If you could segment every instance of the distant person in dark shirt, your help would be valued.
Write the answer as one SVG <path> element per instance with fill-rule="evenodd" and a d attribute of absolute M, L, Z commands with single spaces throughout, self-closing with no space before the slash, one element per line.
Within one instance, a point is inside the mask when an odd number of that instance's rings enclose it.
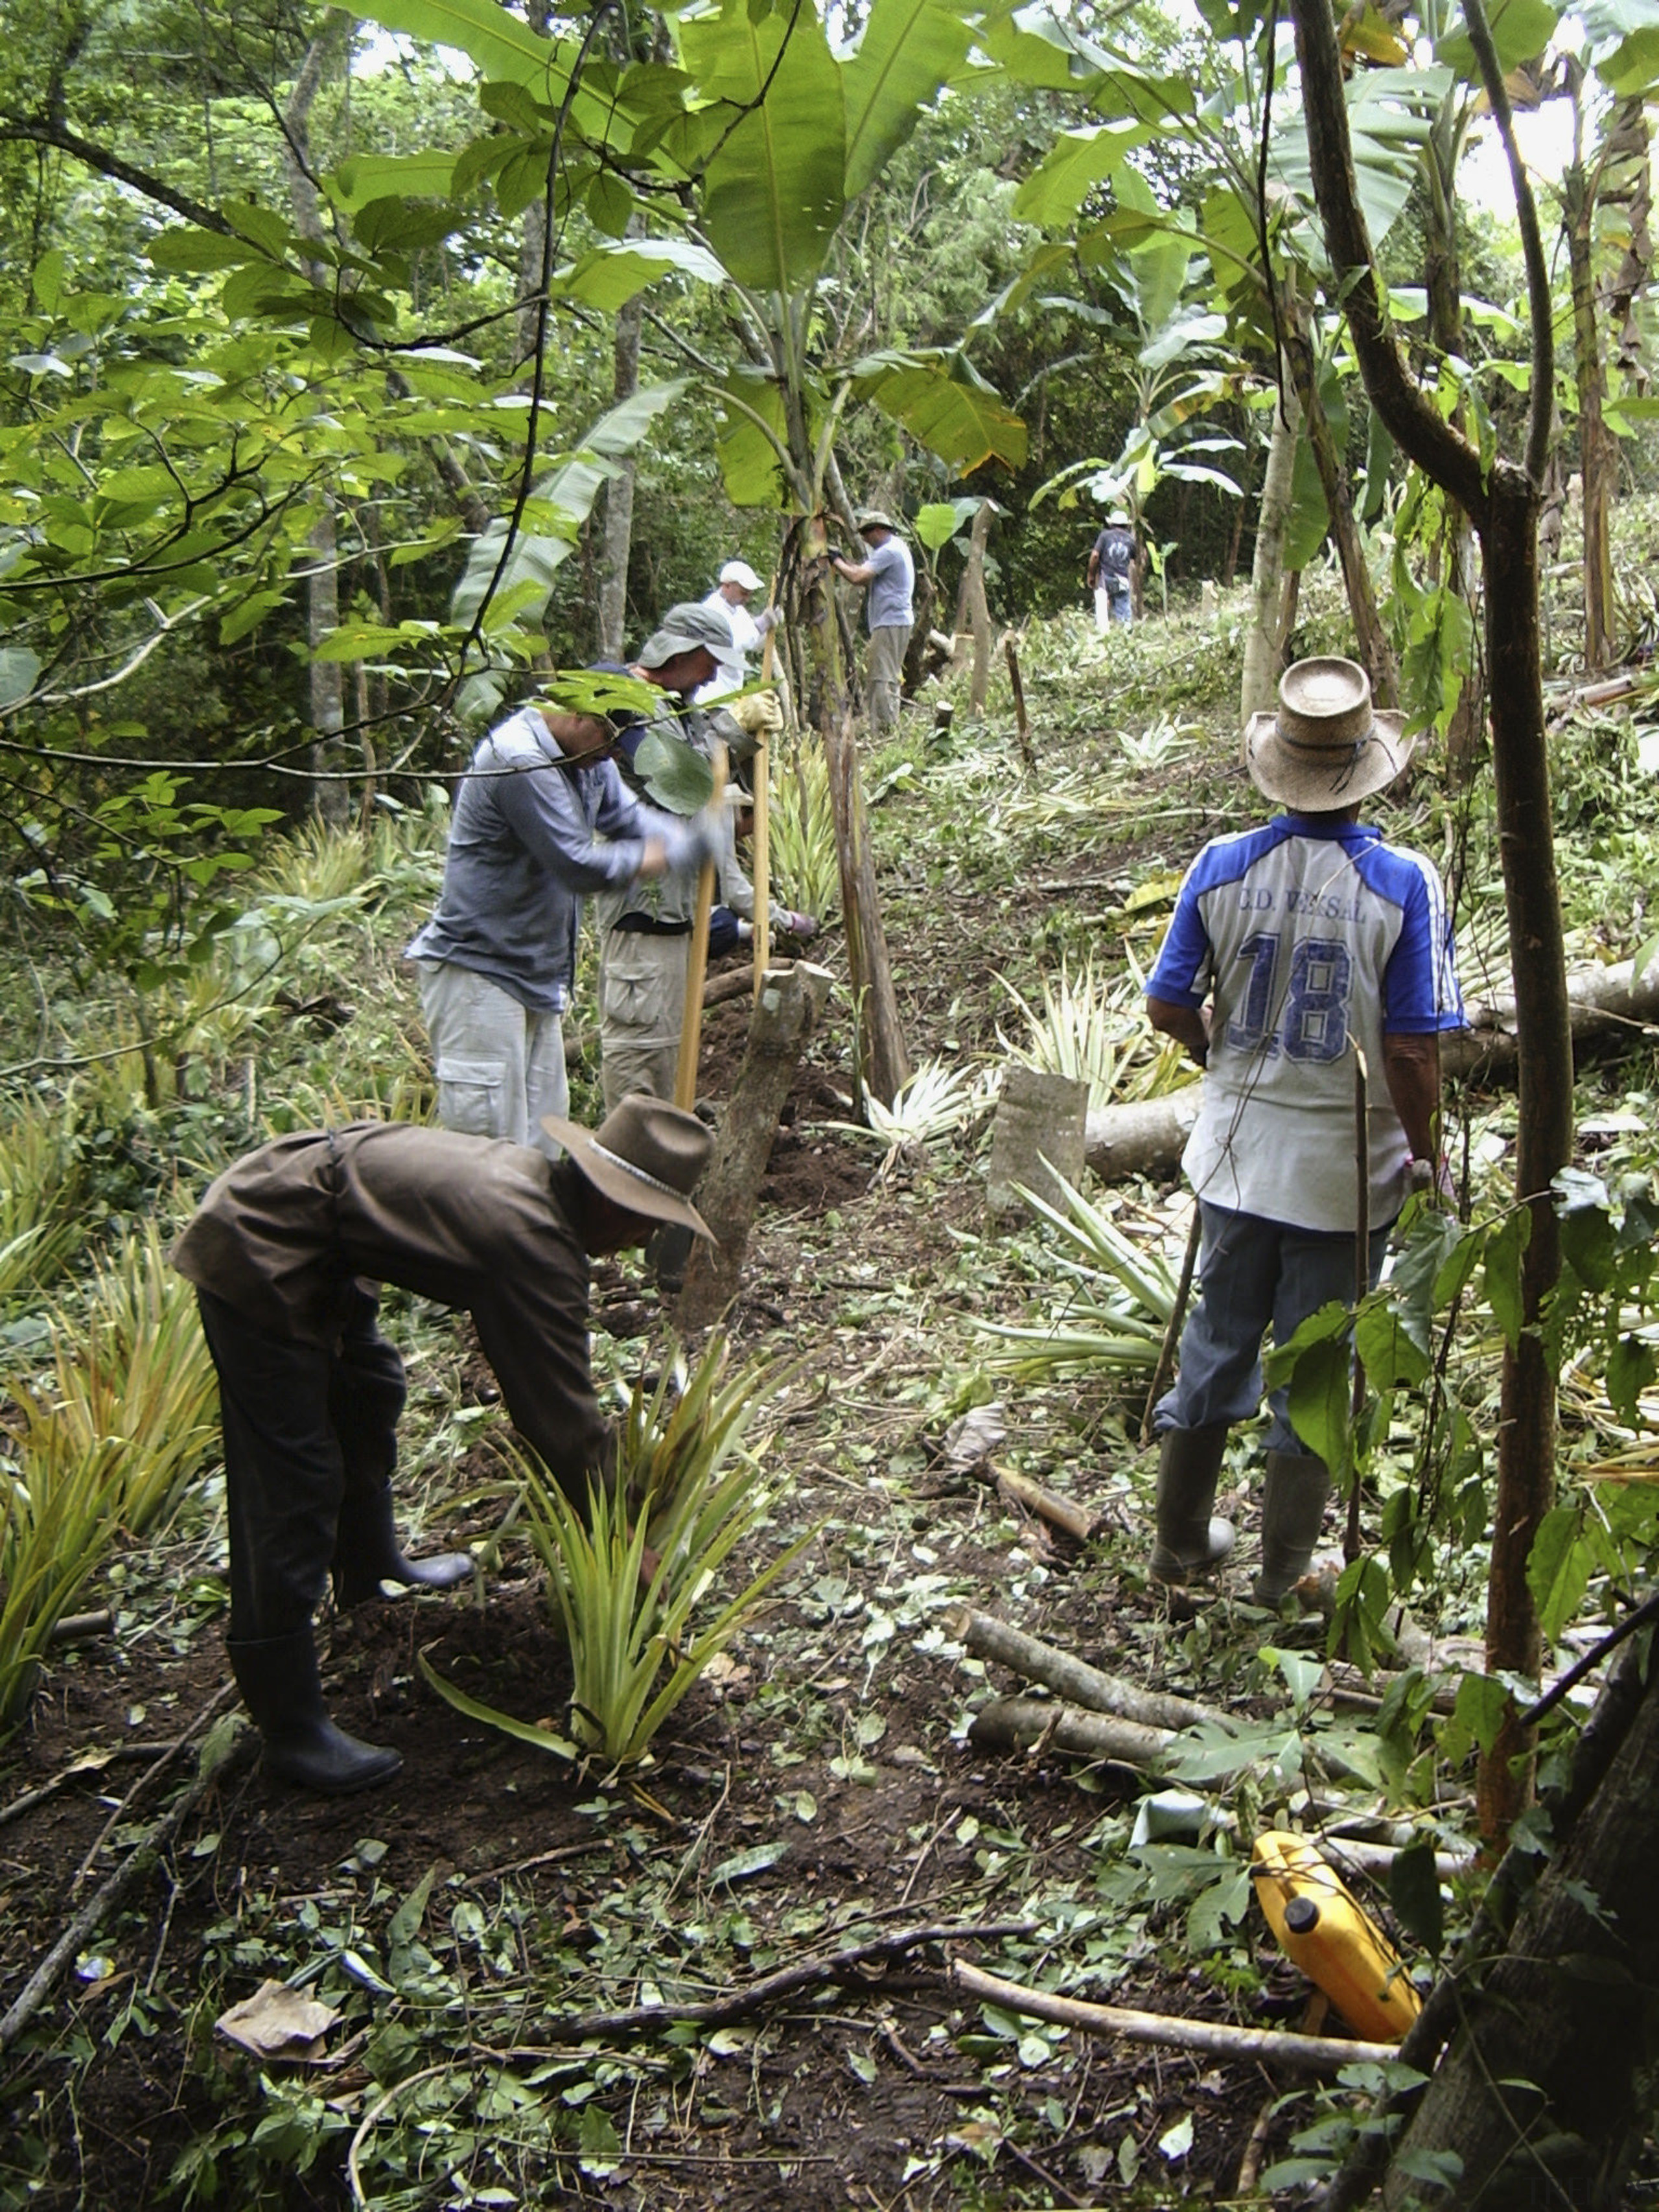
<path fill-rule="evenodd" d="M 1087 581 L 1094 594 L 1097 629 L 1103 635 L 1111 621 L 1128 625 L 1133 621 L 1133 574 L 1138 555 L 1137 540 L 1127 511 L 1114 507 L 1096 540 L 1089 557 Z"/>

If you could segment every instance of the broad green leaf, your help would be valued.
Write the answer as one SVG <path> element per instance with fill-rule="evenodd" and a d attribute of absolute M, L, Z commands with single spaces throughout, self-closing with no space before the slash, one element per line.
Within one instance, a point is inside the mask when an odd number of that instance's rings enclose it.
<path fill-rule="evenodd" d="M 1286 520 L 1284 546 L 1284 564 L 1286 574 L 1306 568 L 1313 561 L 1323 542 L 1328 525 L 1328 513 L 1323 487 L 1304 422 L 1299 425 L 1290 507 Z"/>
<path fill-rule="evenodd" d="M 485 80 L 502 80 L 534 88 L 542 100 L 557 101 L 568 79 L 559 45 L 539 35 L 495 0 L 370 0 L 356 12 L 386 28 L 430 44 L 458 49 L 475 63 Z"/>
<path fill-rule="evenodd" d="M 980 28 L 980 42 L 988 58 L 1017 82 L 1042 89 L 1073 90 L 1116 75 L 1109 53 L 1039 4 L 993 15 Z"/>
<path fill-rule="evenodd" d="M 931 502 L 917 509 L 913 526 L 917 538 L 930 550 L 938 551 L 956 535 L 959 526 L 958 511 L 955 502 Z"/>
<path fill-rule="evenodd" d="M 1564 1506 L 1552 1509 L 1541 1521 L 1527 1563 L 1528 1585 L 1538 1610 L 1541 1632 L 1547 1641 L 1554 1642 L 1576 1614 L 1586 1590 L 1594 1563 L 1590 1546 L 1583 1540 L 1578 1508 Z"/>
<path fill-rule="evenodd" d="M 1507 72 L 1540 56 L 1553 36 L 1559 19 L 1558 11 L 1544 0 L 1492 0 L 1486 15 L 1500 67 Z M 1464 81 L 1477 86 L 1481 83 L 1480 71 L 1462 12 L 1435 43 L 1436 60 L 1455 70 Z"/>
<path fill-rule="evenodd" d="M 1427 1378 L 1430 1363 L 1425 1349 L 1416 1341 L 1402 1313 L 1389 1304 L 1367 1302 L 1356 1316 L 1356 1344 L 1370 1383 L 1376 1390 L 1389 1391 L 1401 1385 L 1413 1388 Z"/>
<path fill-rule="evenodd" d="M 1563 1255 L 1588 1289 L 1604 1291 L 1612 1282 L 1614 1266 L 1614 1231 L 1607 1187 L 1599 1178 L 1570 1168 L 1558 1174 L 1553 1182 Z"/>
<path fill-rule="evenodd" d="M 288 594 L 282 589 L 270 589 L 250 593 L 221 620 L 219 634 L 221 647 L 228 647 L 256 629 L 275 608 L 285 603 Z"/>
<path fill-rule="evenodd" d="M 726 497 L 737 507 L 786 507 L 789 504 L 788 479 L 781 455 L 787 450 L 788 427 L 784 393 L 781 382 L 757 371 L 739 368 L 726 386 L 714 392 L 717 408 L 716 450 Z"/>
<path fill-rule="evenodd" d="M 1291 1421 L 1310 1450 L 1323 1457 L 1339 1480 L 1352 1462 L 1351 1413 L 1352 1386 L 1349 1340 L 1345 1333 L 1310 1343 L 1297 1353 L 1290 1379 L 1289 1406 Z"/>
<path fill-rule="evenodd" d="M 1400 1851 L 1389 1869 L 1388 1886 L 1390 1905 L 1406 1933 L 1433 1957 L 1438 1958 L 1444 1943 L 1443 1910 L 1432 1841 L 1425 1838 Z"/>
<path fill-rule="evenodd" d="M 1595 73 L 1612 92 L 1621 99 L 1648 93 L 1659 81 L 1659 23 L 1651 22 L 1625 38 L 1613 54 L 1598 62 Z"/>
<path fill-rule="evenodd" d="M 163 231 L 148 243 L 148 258 L 156 269 L 189 274 L 208 273 L 235 267 L 264 258 L 258 248 L 241 238 L 179 226 Z"/>
<path fill-rule="evenodd" d="M 767 14 L 754 21 L 745 0 L 724 0 L 718 15 L 680 22 L 679 35 L 687 63 L 707 96 L 729 106 L 703 175 L 702 227 L 726 268 L 738 283 L 781 295 L 797 290 L 817 277 L 845 209 L 845 112 L 842 76 L 815 9 L 804 9 L 790 20 Z"/>
<path fill-rule="evenodd" d="M 1121 118 L 1061 133 L 1037 167 L 1025 179 L 1014 198 L 1012 211 L 1018 220 L 1048 228 L 1071 223 L 1091 191 L 1101 183 L 1118 174 L 1129 150 L 1146 142 L 1150 133 L 1145 125 Z"/>
<path fill-rule="evenodd" d="M 1503 1682 L 1479 1673 L 1464 1674 L 1456 1693 L 1454 1717 L 1473 1737 L 1483 1753 L 1490 1753 L 1503 1723 L 1509 1696 Z"/>
<path fill-rule="evenodd" d="M 1024 425 L 979 376 L 963 353 L 927 353 L 872 356 L 856 365 L 853 377 L 854 390 L 897 422 L 922 446 L 964 475 L 992 459 L 1015 469 L 1024 465 L 1028 444 Z"/>
<path fill-rule="evenodd" d="M 42 665 L 39 656 L 27 647 L 11 646 L 0 647 L 0 708 L 7 707 L 27 696 L 33 688 Z"/>
<path fill-rule="evenodd" d="M 971 37 L 960 9 L 945 0 L 873 0 L 856 53 L 842 66 L 846 123 L 844 193 L 850 199 L 871 184 L 915 127 L 922 112 L 941 89 L 962 75 Z"/>
<path fill-rule="evenodd" d="M 592 248 L 575 263 L 556 273 L 550 288 L 554 295 L 611 313 L 672 269 L 716 286 L 726 281 L 726 272 L 712 253 L 690 240 L 633 240 Z"/>
<path fill-rule="evenodd" d="M 713 793 L 712 767 L 707 758 L 684 738 L 653 729 L 642 739 L 633 758 L 633 770 L 645 787 L 653 804 L 679 816 L 694 814 L 708 803 Z"/>
<path fill-rule="evenodd" d="M 1639 1422 L 1638 1401 L 1642 1393 L 1650 1387 L 1659 1366 L 1652 1346 L 1638 1337 L 1626 1335 L 1620 1338 L 1608 1354 L 1605 1382 L 1609 1400 L 1620 1419 L 1635 1427 Z"/>
<path fill-rule="evenodd" d="M 1521 1276 L 1522 1258 L 1531 1238 L 1531 1215 L 1522 1206 L 1511 1213 L 1487 1238 L 1484 1266 L 1484 1280 L 1488 1302 L 1511 1352 L 1518 1346 L 1523 1321 Z"/>
<path fill-rule="evenodd" d="M 322 179 L 324 191 L 334 204 L 352 214 L 376 200 L 389 197 L 447 199 L 453 190 L 455 155 L 437 149 L 423 152 L 400 155 L 359 155 L 350 156 Z"/>
<path fill-rule="evenodd" d="M 717 1864 L 708 1876 L 712 1887 L 728 1886 L 769 1870 L 789 1855 L 791 1845 L 786 1838 L 755 1845 L 736 1852 Z"/>

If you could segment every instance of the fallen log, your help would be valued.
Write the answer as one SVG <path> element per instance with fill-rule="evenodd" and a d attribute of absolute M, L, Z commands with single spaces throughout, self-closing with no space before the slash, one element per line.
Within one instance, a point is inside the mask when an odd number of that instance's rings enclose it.
<path fill-rule="evenodd" d="M 969 1741 L 977 1747 L 1006 1753 L 1024 1751 L 1042 1743 L 1067 1754 L 1114 1761 L 1155 1773 L 1162 1770 L 1176 1732 L 1072 1706 L 1030 1699 L 994 1700 L 975 1715 L 969 1731 Z"/>
<path fill-rule="evenodd" d="M 1208 2057 L 1279 2063 L 1305 2072 L 1333 2073 L 1356 2063 L 1383 2063 L 1398 2058 L 1397 2045 L 1339 2038 L 1310 2036 L 1175 2017 L 1083 2001 L 1011 1983 L 961 1960 L 951 1962 L 951 1979 L 965 1992 L 1023 2015 L 1047 2020 L 1093 2034 L 1200 2052 Z"/>
<path fill-rule="evenodd" d="M 1165 1176 L 1175 1173 L 1198 1110 L 1201 1085 L 1197 1081 L 1160 1097 L 1108 1106 L 1089 1113 L 1085 1132 L 1087 1166 L 1105 1181 L 1137 1176 Z M 1632 963 L 1576 969 L 1568 977 L 1570 1026 L 1574 1041 L 1605 1036 L 1628 1024 L 1644 1033 L 1650 1024 L 1659 1024 L 1659 961 L 1654 961 L 1637 978 Z M 1441 1039 L 1442 1074 L 1465 1079 L 1503 1079 L 1516 1066 L 1516 1005 L 1511 996 L 1468 1003 L 1469 1028 Z"/>
<path fill-rule="evenodd" d="M 1073 1705 L 1129 1721 L 1146 1729 L 1168 1733 L 1205 1722 L 1231 1729 L 1234 1723 L 1220 1711 L 1175 1694 L 1148 1690 L 1090 1664 L 983 1612 L 970 1610 L 957 1619 L 953 1632 L 972 1655 L 1008 1667 L 1028 1680 L 1040 1683 Z M 1050 1718 L 1055 1708 L 1038 1708 Z"/>
<path fill-rule="evenodd" d="M 1081 1542 L 1089 1541 L 1099 1524 L 1100 1514 L 1065 1498 L 1013 1469 L 995 1468 L 997 1492 L 1006 1502 L 1018 1505 Z"/>

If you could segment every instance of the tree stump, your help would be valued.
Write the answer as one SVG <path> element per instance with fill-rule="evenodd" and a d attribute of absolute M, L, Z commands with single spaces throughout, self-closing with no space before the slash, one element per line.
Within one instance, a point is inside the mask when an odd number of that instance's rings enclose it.
<path fill-rule="evenodd" d="M 731 1097 L 722 1110 L 714 1154 L 697 1188 L 695 1201 L 719 1242 L 714 1248 L 700 1238 L 694 1243 L 676 1313 L 682 1328 L 702 1328 L 716 1319 L 735 1295 L 763 1180 L 782 1109 L 803 1051 L 827 999 L 833 978 L 827 969 L 800 962 L 768 971 L 754 1007 L 745 1056 Z"/>

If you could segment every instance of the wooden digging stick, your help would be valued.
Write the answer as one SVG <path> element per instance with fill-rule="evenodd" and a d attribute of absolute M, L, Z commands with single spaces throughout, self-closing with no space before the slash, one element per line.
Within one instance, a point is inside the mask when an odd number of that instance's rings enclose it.
<path fill-rule="evenodd" d="M 695 1106 L 702 1022 L 702 994 L 707 969 L 711 910 L 714 897 L 716 871 L 714 862 L 708 861 L 700 871 L 692 931 L 688 947 L 687 988 L 677 1067 L 674 1103 L 684 1110 L 691 1111 Z M 713 807 L 723 806 L 726 777 L 726 746 L 716 742 L 713 757 L 713 786 L 709 805 Z"/>
<path fill-rule="evenodd" d="M 1368 1071 L 1364 1054 L 1356 1042 L 1353 1045 L 1355 1068 L 1354 1111 L 1358 1195 L 1356 1213 L 1355 1298 L 1356 1310 L 1370 1291 L 1369 1251 L 1370 1233 L 1369 1176 Z M 1353 1465 L 1344 1543 L 1344 1559 L 1350 1564 L 1359 1556 L 1361 1548 L 1359 1468 L 1357 1455 Z M 1364 1408 L 1365 1381 L 1357 1340 L 1352 1349 L 1353 1369 L 1351 1430 L 1357 1441 L 1359 1419 Z"/>
<path fill-rule="evenodd" d="M 769 752 L 767 732 L 762 731 L 752 765 L 753 823 L 752 861 L 755 902 L 753 921 L 754 994 L 758 999 L 770 957 L 769 888 Z M 775 649 L 775 630 L 769 628 L 763 644 L 761 674 L 763 684 L 771 681 Z M 768 601 L 770 608 L 775 593 L 775 579 Z"/>

